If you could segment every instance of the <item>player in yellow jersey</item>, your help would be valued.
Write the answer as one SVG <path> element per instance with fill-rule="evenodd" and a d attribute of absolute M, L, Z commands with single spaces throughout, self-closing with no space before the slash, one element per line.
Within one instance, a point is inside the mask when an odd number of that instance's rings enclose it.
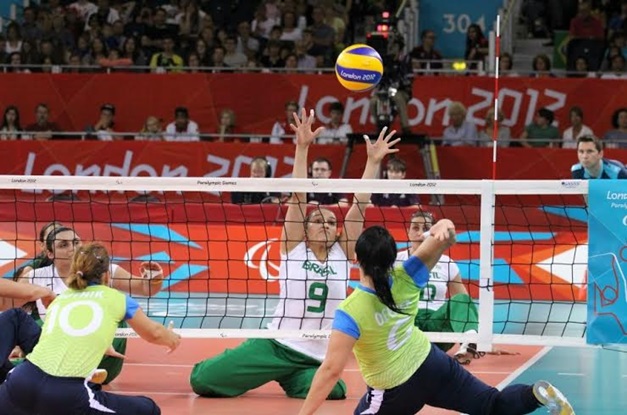
<path fill-rule="evenodd" d="M 79 248 L 74 254 L 67 283 L 69 287 L 49 305 L 39 341 L 25 361 L 10 372 L 6 380 L 0 387 L 0 413 L 15 415 L 95 415 L 114 413 L 120 415 L 160 415 L 160 409 L 150 398 L 118 395 L 102 391 L 101 386 L 90 382 L 92 376 L 107 349 L 111 346 L 116 329 L 121 321 L 126 320 L 139 336 L 149 342 L 167 347 L 173 351 L 180 344 L 180 336 L 151 320 L 144 314 L 136 300 L 121 292 L 108 286 L 111 277 L 109 255 L 101 244 L 89 244 Z"/>
<path fill-rule="evenodd" d="M 436 346 L 430 344 L 426 336 L 413 322 L 418 312 L 421 287 L 425 287 L 429 279 L 429 272 L 437 263 L 443 253 L 455 241 L 454 224 L 448 220 L 441 220 L 431 228 L 430 235 L 402 265 L 392 270 L 397 255 L 396 242 L 385 228 L 375 226 L 364 231 L 357 241 L 355 250 L 360 269 L 360 286 L 339 306 L 334 319 L 332 334 L 325 360 L 315 375 L 311 389 L 299 415 L 312 415 L 323 402 L 333 384 L 340 376 L 353 350 L 368 389 L 355 410 L 354 414 L 414 415 L 425 405 L 448 409 L 472 415 L 514 415 L 531 413 L 544 404 L 553 415 L 570 415 L 575 413 L 566 398 L 552 385 L 542 380 L 532 385 L 511 385 L 501 391 L 485 384 L 467 371 L 456 361 Z"/>

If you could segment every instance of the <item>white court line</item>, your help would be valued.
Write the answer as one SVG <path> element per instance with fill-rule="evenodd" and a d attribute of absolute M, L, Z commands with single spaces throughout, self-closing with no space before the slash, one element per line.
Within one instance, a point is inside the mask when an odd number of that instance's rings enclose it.
<path fill-rule="evenodd" d="M 144 367 L 167 368 L 191 368 L 195 366 L 191 364 L 169 364 L 147 363 L 125 363 L 124 366 Z M 503 371 L 472 371 L 473 374 L 490 375 L 509 375 L 511 372 Z M 344 372 L 359 372 L 359 369 L 354 369 L 350 368 L 348 369 L 344 369 Z"/>
<path fill-rule="evenodd" d="M 584 373 L 580 373 L 564 372 L 558 372 L 557 375 L 564 376 L 582 376 L 586 375 Z"/>
<path fill-rule="evenodd" d="M 545 347 L 537 353 L 514 371 L 496 386 L 498 390 L 501 390 L 508 385 L 515 379 L 521 375 L 534 364 L 537 362 L 549 352 L 552 350 L 552 347 Z"/>

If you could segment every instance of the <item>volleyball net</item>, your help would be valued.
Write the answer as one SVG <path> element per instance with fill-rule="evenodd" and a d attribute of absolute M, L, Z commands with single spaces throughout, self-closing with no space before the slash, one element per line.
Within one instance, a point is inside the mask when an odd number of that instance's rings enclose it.
<path fill-rule="evenodd" d="M 288 204 L 279 201 L 291 192 L 347 194 L 349 201 L 353 193 L 364 190 L 377 194 L 415 194 L 420 198 L 421 207 L 368 207 L 363 210 L 365 226 L 382 225 L 391 231 L 400 249 L 408 246 L 408 229 L 412 214 L 420 209 L 432 213 L 436 219 L 449 218 L 456 224 L 457 242 L 446 254 L 456 263 L 465 286 L 478 309 L 479 321 L 477 333 L 427 333 L 433 342 L 476 342 L 484 349 L 495 344 L 585 345 L 586 317 L 587 221 L 585 197 L 588 183 L 577 181 L 475 181 L 359 180 L 349 179 L 327 180 L 303 179 L 102 177 L 0 176 L 0 273 L 8 279 L 18 267 L 28 263 L 40 250 L 36 239 L 42 225 L 54 220 L 75 229 L 83 242 L 98 241 L 108 246 L 113 262 L 138 276 L 139 263 L 152 260 L 163 266 L 165 277 L 162 289 L 139 301 L 150 317 L 165 324 L 173 321 L 183 337 L 210 338 L 315 338 L 329 335 L 329 331 L 305 325 L 298 331 L 266 329 L 279 303 L 280 237 Z M 231 204 L 231 192 L 266 192 L 275 194 L 280 203 Z M 322 291 L 310 288 L 299 300 L 309 310 L 311 301 L 327 301 Z M 351 261 L 347 293 L 353 290 L 359 276 Z M 337 216 L 340 227 L 348 207 L 328 206 Z M 444 203 L 436 206 L 428 204 L 434 194 Z M 118 336 L 134 336 L 131 330 L 121 330 Z M 332 272 L 312 263 L 321 273 Z"/>

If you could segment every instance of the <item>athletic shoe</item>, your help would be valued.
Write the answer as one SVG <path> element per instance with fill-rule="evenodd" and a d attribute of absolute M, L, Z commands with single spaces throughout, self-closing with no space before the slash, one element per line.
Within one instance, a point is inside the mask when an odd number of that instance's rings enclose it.
<path fill-rule="evenodd" d="M 533 386 L 533 391 L 536 399 L 548 409 L 551 415 L 576 415 L 572 407 L 564 395 L 553 385 L 546 381 L 538 381 Z"/>
<path fill-rule="evenodd" d="M 96 369 L 89 380 L 91 382 L 96 384 L 100 384 L 104 383 L 108 375 L 108 373 L 106 369 Z"/>

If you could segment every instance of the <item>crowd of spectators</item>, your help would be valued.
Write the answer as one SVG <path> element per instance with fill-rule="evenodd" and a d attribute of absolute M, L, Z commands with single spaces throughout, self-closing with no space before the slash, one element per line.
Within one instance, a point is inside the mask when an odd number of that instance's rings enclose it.
<path fill-rule="evenodd" d="M 245 1 L 225 0 L 42 0 L 41 5 L 24 8 L 21 18 L 7 23 L 0 39 L 0 62 L 7 64 L 10 71 L 60 71 L 59 65 L 72 65 L 72 71 L 83 72 L 105 67 L 144 66 L 137 70 L 167 71 L 196 70 L 200 67 L 222 69 L 267 68 L 291 70 L 330 67 L 339 51 L 353 38 L 356 29 L 349 16 L 356 14 L 375 16 L 383 6 L 383 1 L 356 2 L 351 8 L 352 2 L 329 0 L 249 0 Z"/>

